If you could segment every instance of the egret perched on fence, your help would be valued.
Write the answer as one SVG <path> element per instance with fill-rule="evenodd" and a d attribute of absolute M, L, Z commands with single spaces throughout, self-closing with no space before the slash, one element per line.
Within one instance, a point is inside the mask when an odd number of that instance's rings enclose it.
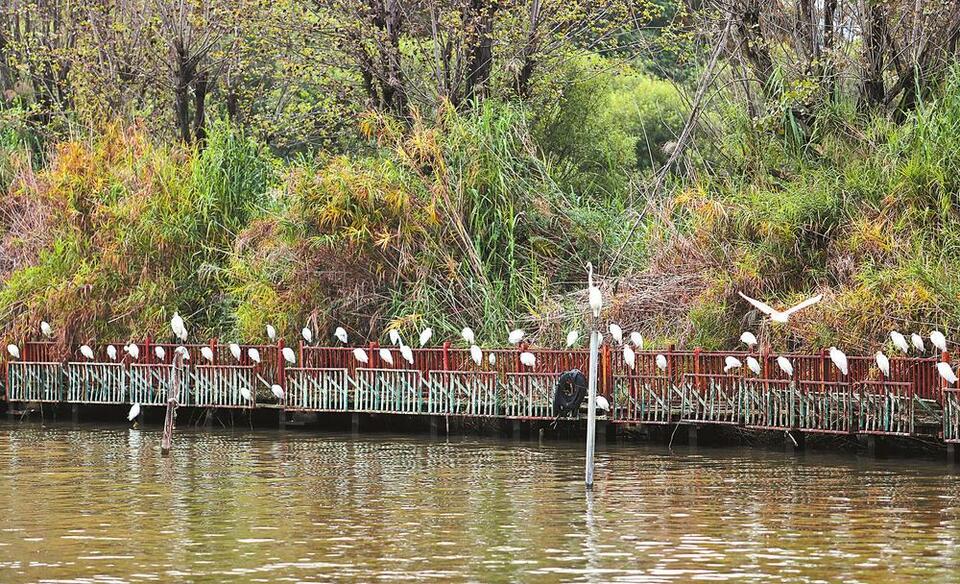
<path fill-rule="evenodd" d="M 231 353 L 235 360 L 239 362 L 241 360 L 242 354 L 241 348 L 238 344 L 234 343 L 229 343 L 229 349 Z"/>
<path fill-rule="evenodd" d="M 832 362 L 844 376 L 848 376 L 848 361 L 846 355 L 840 350 L 834 346 L 831 346 L 829 350 L 829 355 Z"/>
<path fill-rule="evenodd" d="M 875 355 L 875 361 L 878 367 L 884 377 L 890 377 L 890 362 L 888 358 L 882 351 L 878 351 Z"/>
<path fill-rule="evenodd" d="M 461 335 L 465 341 L 469 344 L 475 344 L 475 333 L 470 327 L 466 327 L 461 330 Z"/>
<path fill-rule="evenodd" d="M 909 353 L 909 345 L 904 335 L 897 331 L 895 330 L 890 332 L 890 337 L 895 347 L 905 354 Z"/>
<path fill-rule="evenodd" d="M 570 330 L 566 336 L 566 345 L 568 348 L 573 346 L 579 339 L 579 331 L 575 330 Z"/>
<path fill-rule="evenodd" d="M 80 348 L 80 354 L 88 360 L 94 360 L 95 356 L 93 351 L 91 347 L 87 345 L 82 345 Z"/>
<path fill-rule="evenodd" d="M 279 400 L 283 400 L 284 396 L 284 390 L 280 385 L 276 384 L 271 384 L 271 390 L 272 394 Z"/>
<path fill-rule="evenodd" d="M 747 356 L 746 360 L 748 368 L 756 375 L 760 375 L 762 369 L 760 364 L 757 359 L 751 356 Z"/>
<path fill-rule="evenodd" d="M 266 332 L 268 337 L 271 342 L 276 340 L 276 331 L 275 329 L 272 325 L 268 324 L 266 326 Z"/>
<path fill-rule="evenodd" d="M 249 388 L 242 386 L 239 388 L 239 392 L 243 399 L 247 401 L 253 401 L 253 395 L 249 389 Z"/>
<path fill-rule="evenodd" d="M 741 342 L 745 344 L 748 348 L 752 350 L 758 343 L 756 336 L 750 331 L 744 331 L 739 338 Z"/>
<path fill-rule="evenodd" d="M 525 334 L 525 331 L 521 329 L 515 329 L 509 333 L 508 338 L 509 343 L 515 345 L 521 342 Z"/>
<path fill-rule="evenodd" d="M 308 344 L 312 343 L 313 337 L 312 330 L 308 327 L 304 327 L 301 332 L 301 334 L 305 342 Z"/>
<path fill-rule="evenodd" d="M 643 346 L 643 336 L 639 332 L 635 331 L 630 334 L 630 338 L 632 343 L 638 350 L 642 350 Z"/>
<path fill-rule="evenodd" d="M 20 359 L 20 351 L 17 345 L 13 344 L 8 344 L 7 349 L 9 354 L 15 359 Z"/>
<path fill-rule="evenodd" d="M 945 337 L 943 333 L 938 330 L 935 330 L 930 333 L 930 339 L 932 343 L 941 353 L 947 351 L 947 342 Z"/>
<path fill-rule="evenodd" d="M 368 364 L 369 360 L 367 353 L 361 348 L 354 348 L 353 351 L 353 355 L 356 360 L 363 364 Z"/>
<path fill-rule="evenodd" d="M 482 360 L 482 351 L 476 344 L 470 346 L 470 354 L 473 361 L 478 365 L 480 365 Z"/>
<path fill-rule="evenodd" d="M 667 368 L 668 364 L 667 360 L 665 356 L 661 354 L 657 354 L 655 360 L 657 367 L 664 372 Z"/>
<path fill-rule="evenodd" d="M 45 321 L 40 321 L 40 328 L 42 333 L 45 337 L 49 338 L 53 336 L 52 328 L 50 324 Z"/>
<path fill-rule="evenodd" d="M 497 361 L 497 358 L 495 353 L 491 352 L 488 355 L 488 362 L 491 366 L 495 366 Z"/>
<path fill-rule="evenodd" d="M 164 348 L 163 347 L 158 345 L 154 347 L 154 352 L 156 356 L 161 362 L 165 360 L 166 353 Z"/>
<path fill-rule="evenodd" d="M 625 363 L 631 370 L 635 369 L 635 363 L 636 357 L 635 353 L 632 348 L 628 345 L 623 345 L 623 358 Z"/>
<path fill-rule="evenodd" d="M 949 364 L 945 362 L 938 362 L 936 366 L 938 373 L 947 383 L 952 385 L 959 380 Z"/>
<path fill-rule="evenodd" d="M 112 360 L 112 361 L 116 361 L 118 356 L 116 347 L 112 344 L 107 346 L 106 351 L 108 358 Z"/>
<path fill-rule="evenodd" d="M 613 339 L 619 344 L 623 344 L 623 332 L 621 327 L 615 323 L 611 323 L 608 327 L 608 329 Z"/>
<path fill-rule="evenodd" d="M 725 365 L 723 371 L 726 373 L 731 370 L 740 368 L 742 366 L 742 362 L 734 356 L 727 355 L 725 359 Z"/>
<path fill-rule="evenodd" d="M 348 344 L 348 336 L 346 330 L 342 326 L 338 326 L 335 330 L 334 335 L 342 344 Z"/>
<path fill-rule="evenodd" d="M 394 365 L 392 354 L 389 349 L 384 348 L 380 348 L 379 353 L 380 359 L 390 365 Z"/>
<path fill-rule="evenodd" d="M 256 364 L 261 364 L 261 356 L 258 350 L 254 347 L 250 347 L 247 353 L 250 360 Z"/>
<path fill-rule="evenodd" d="M 822 299 L 822 295 L 818 295 L 807 299 L 802 302 L 783 311 L 777 310 L 763 302 L 750 297 L 740 292 L 737 293 L 760 311 L 768 316 L 771 321 L 783 324 L 787 323 L 791 315 L 818 302 Z"/>
<path fill-rule="evenodd" d="M 789 377 L 793 377 L 794 373 L 794 369 L 792 364 L 789 359 L 783 356 L 778 356 L 776 361 L 781 370 Z"/>
<path fill-rule="evenodd" d="M 185 360 L 189 360 L 190 358 L 189 351 L 183 346 L 179 346 L 175 348 L 175 353 L 181 354 L 184 361 Z"/>
<path fill-rule="evenodd" d="M 610 409 L 610 405 L 608 400 L 602 395 L 596 395 L 596 407 L 606 413 L 609 413 Z"/>
<path fill-rule="evenodd" d="M 911 343 L 915 349 L 916 349 L 921 353 L 925 353 L 925 345 L 922 336 L 917 333 L 911 333 Z"/>
<path fill-rule="evenodd" d="M 530 352 L 525 351 L 520 354 L 520 362 L 527 367 L 534 367 L 536 363 L 536 358 L 534 354 Z"/>
<path fill-rule="evenodd" d="M 128 355 L 134 360 L 138 359 L 140 354 L 138 345 L 134 343 L 130 343 L 125 349 Z"/>
<path fill-rule="evenodd" d="M 292 348 L 288 347 L 284 347 L 282 350 L 282 354 L 284 358 L 288 363 L 292 364 L 296 364 L 296 357 L 295 353 Z"/>
<path fill-rule="evenodd" d="M 203 346 L 200 351 L 203 358 L 212 363 L 214 359 L 214 354 L 212 349 L 208 346 Z"/>
<path fill-rule="evenodd" d="M 588 274 L 588 298 L 590 308 L 595 318 L 599 318 L 602 308 L 603 302 L 602 295 L 598 287 L 594 286 L 593 281 L 593 269 L 592 262 L 587 262 Z"/>
<path fill-rule="evenodd" d="M 401 344 L 399 349 L 402 357 L 411 365 L 414 363 L 414 359 L 412 351 L 410 347 L 406 345 Z"/>
<path fill-rule="evenodd" d="M 429 342 L 433 335 L 433 329 L 428 327 L 421 331 L 419 338 L 420 347 L 423 347 Z"/>

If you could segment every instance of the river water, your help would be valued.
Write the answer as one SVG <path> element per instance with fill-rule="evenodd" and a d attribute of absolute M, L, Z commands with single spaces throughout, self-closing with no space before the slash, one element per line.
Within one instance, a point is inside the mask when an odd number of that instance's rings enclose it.
<path fill-rule="evenodd" d="M 506 442 L 470 436 L 436 440 L 390 435 L 352 436 L 295 432 L 178 432 L 172 457 L 159 456 L 159 431 L 0 425 L 0 582 L 218 582 L 227 580 L 257 582 L 402 581 L 629 581 L 656 582 L 702 580 L 801 581 L 953 581 L 960 573 L 960 478 L 935 461 L 886 461 L 808 454 L 801 459 L 759 450 L 675 449 L 632 444 L 600 448 L 594 494 L 586 497 L 582 483 L 583 447 L 573 443 Z"/>

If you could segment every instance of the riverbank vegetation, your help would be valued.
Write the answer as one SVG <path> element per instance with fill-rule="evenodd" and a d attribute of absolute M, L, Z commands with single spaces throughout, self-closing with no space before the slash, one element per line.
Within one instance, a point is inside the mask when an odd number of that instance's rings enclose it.
<path fill-rule="evenodd" d="M 826 298 L 769 339 L 776 347 L 817 348 L 831 344 L 867 349 L 885 341 L 886 331 L 960 328 L 960 220 L 957 203 L 960 162 L 960 69 L 955 65 L 960 9 L 947 2 L 817 3 L 800 0 L 777 7 L 748 0 L 692 6 L 670 0 L 620 0 L 605 3 L 369 2 L 364 1 L 244 3 L 134 2 L 112 8 L 93 0 L 70 3 L 18 0 L 0 10 L 0 320 L 9 339 L 34 335 L 41 317 L 54 322 L 59 341 L 166 335 L 169 316 L 179 309 L 196 335 L 256 339 L 270 322 L 291 338 L 308 321 L 326 336 L 341 323 L 358 339 L 379 339 L 391 325 L 411 333 L 429 324 L 446 338 L 470 324 L 484 344 L 504 343 L 508 328 L 521 325 L 539 344 L 560 344 L 568 327 L 584 324 L 586 261 L 597 266 L 610 308 L 604 317 L 644 334 L 652 343 L 725 348 L 757 320 L 737 290 L 783 305 L 818 291 Z"/>

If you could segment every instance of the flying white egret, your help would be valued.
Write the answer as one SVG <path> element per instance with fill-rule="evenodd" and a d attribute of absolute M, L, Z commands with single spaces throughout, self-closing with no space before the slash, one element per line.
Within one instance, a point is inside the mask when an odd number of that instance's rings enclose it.
<path fill-rule="evenodd" d="M 471 345 L 470 350 L 470 354 L 473 361 L 478 365 L 480 365 L 482 360 L 482 352 L 480 348 L 476 345 Z"/>
<path fill-rule="evenodd" d="M 354 358 L 361 363 L 366 364 L 370 361 L 367 354 L 362 348 L 353 348 L 353 354 Z"/>
<path fill-rule="evenodd" d="M 80 348 L 80 352 L 82 356 L 89 360 L 93 360 L 95 356 L 93 351 L 91 347 L 87 345 L 82 345 Z"/>
<path fill-rule="evenodd" d="M 787 323 L 791 315 L 822 300 L 822 295 L 818 295 L 807 299 L 802 302 L 783 311 L 779 311 L 775 309 L 763 302 L 750 297 L 740 292 L 737 293 L 760 311 L 768 316 L 771 321 L 783 324 Z"/>
<path fill-rule="evenodd" d="M 609 331 L 614 340 L 619 344 L 622 344 L 623 340 L 623 332 L 621 327 L 615 323 L 611 323 L 608 328 Z"/>
<path fill-rule="evenodd" d="M 162 362 L 165 358 L 166 354 L 165 349 L 161 346 L 155 346 L 154 351 L 154 352 L 157 358 Z"/>
<path fill-rule="evenodd" d="M 909 353 L 909 346 L 907 341 L 904 335 L 899 332 L 895 330 L 890 332 L 890 337 L 895 347 L 905 354 Z"/>
<path fill-rule="evenodd" d="M 748 331 L 744 331 L 739 338 L 741 342 L 751 349 L 759 343 L 756 337 L 752 332 Z"/>
<path fill-rule="evenodd" d="M 131 407 L 128 413 L 127 417 L 128 421 L 132 421 L 140 415 L 141 409 L 140 403 L 134 403 Z"/>
<path fill-rule="evenodd" d="M 414 363 L 414 359 L 412 351 L 410 347 L 401 343 L 400 350 L 399 348 L 402 358 L 412 365 Z"/>
<path fill-rule="evenodd" d="M 272 384 L 271 389 L 272 394 L 279 400 L 283 400 L 284 396 L 284 390 L 280 385 L 276 384 Z"/>
<path fill-rule="evenodd" d="M 495 366 L 497 361 L 497 358 L 495 353 L 491 352 L 488 355 L 488 362 L 491 366 Z"/>
<path fill-rule="evenodd" d="M 571 330 L 567 333 L 566 340 L 566 346 L 571 347 L 578 341 L 579 337 L 579 332 L 576 330 Z"/>
<path fill-rule="evenodd" d="M 610 405 L 608 401 L 604 396 L 600 395 L 596 395 L 595 401 L 596 407 L 604 412 L 610 412 Z"/>
<path fill-rule="evenodd" d="M 631 370 L 635 369 L 635 363 L 636 357 L 635 353 L 628 343 L 623 346 L 623 358 L 625 363 Z"/>
<path fill-rule="evenodd" d="M 890 377 L 890 363 L 888 358 L 882 351 L 878 351 L 875 355 L 875 361 L 879 369 L 884 377 Z"/>
<path fill-rule="evenodd" d="M 536 363 L 536 358 L 534 354 L 530 352 L 525 351 L 520 354 L 520 361 L 524 366 L 529 367 L 534 367 Z"/>
<path fill-rule="evenodd" d="M 113 361 L 117 361 L 117 348 L 113 345 L 108 345 L 106 349 L 107 356 Z"/>
<path fill-rule="evenodd" d="M 508 338 L 509 343 L 515 345 L 521 342 L 525 334 L 525 331 L 521 329 L 515 329 L 509 333 Z"/>
<path fill-rule="evenodd" d="M 249 388 L 242 386 L 239 388 L 239 392 L 245 401 L 253 401 L 253 395 L 249 389 Z"/>
<path fill-rule="evenodd" d="M 831 346 L 829 350 L 829 355 L 833 363 L 841 372 L 844 376 L 848 375 L 848 361 L 846 355 L 840 350 L 834 346 Z"/>
<path fill-rule="evenodd" d="M 127 352 L 133 360 L 137 360 L 139 357 L 139 348 L 137 344 L 131 343 L 127 348 Z"/>
<path fill-rule="evenodd" d="M 748 368 L 756 375 L 760 375 L 762 370 L 760 363 L 752 356 L 748 356 L 746 360 Z"/>
<path fill-rule="evenodd" d="M 638 350 L 642 350 L 643 346 L 643 336 L 639 332 L 635 331 L 630 333 L 630 338 L 632 343 Z"/>
<path fill-rule="evenodd" d="M 935 330 L 930 333 L 929 337 L 932 343 L 941 353 L 947 351 L 947 342 L 944 334 L 938 330 Z"/>
<path fill-rule="evenodd" d="M 391 344 L 396 345 L 400 344 L 400 334 L 398 330 L 394 328 L 395 329 L 390 329 L 388 334 Z"/>
<path fill-rule="evenodd" d="M 392 355 L 389 349 L 385 348 L 379 348 L 379 355 L 380 359 L 390 365 L 394 365 L 394 361 Z"/>
<path fill-rule="evenodd" d="M 13 344 L 9 344 L 7 347 L 8 352 L 12 357 L 16 359 L 20 359 L 20 351 L 17 346 Z"/>
<path fill-rule="evenodd" d="M 655 360 L 657 366 L 660 370 L 665 371 L 668 365 L 667 360 L 665 356 L 661 354 L 657 354 Z"/>
<path fill-rule="evenodd" d="M 232 355 L 237 361 L 241 360 L 242 353 L 241 348 L 238 344 L 234 343 L 229 343 L 229 349 Z"/>
<path fill-rule="evenodd" d="M 274 341 L 276 338 L 276 330 L 272 325 L 268 324 L 266 326 L 266 332 L 268 337 L 270 341 Z"/>
<path fill-rule="evenodd" d="M 911 345 L 921 353 L 925 353 L 925 346 L 924 341 L 922 336 L 916 333 L 911 333 Z"/>
<path fill-rule="evenodd" d="M 282 350 L 282 354 L 284 358 L 288 363 L 292 364 L 296 364 L 296 357 L 295 353 L 291 347 L 284 347 Z"/>
<path fill-rule="evenodd" d="M 260 364 L 261 360 L 261 356 L 258 350 L 254 347 L 250 347 L 247 352 L 249 359 L 256 364 Z"/>
<path fill-rule="evenodd" d="M 593 269 L 592 262 L 587 262 L 588 276 L 588 296 L 590 308 L 595 318 L 599 318 L 602 309 L 603 301 L 602 295 L 598 287 L 594 286 L 593 281 Z"/>
<path fill-rule="evenodd" d="M 939 375 L 946 381 L 951 385 L 957 382 L 958 378 L 952 369 L 949 363 L 943 362 L 938 362 L 936 366 Z"/>
<path fill-rule="evenodd" d="M 469 327 L 462 328 L 461 334 L 463 338 L 467 343 L 471 344 L 475 344 L 475 335 L 473 330 Z"/>
<path fill-rule="evenodd" d="M 203 346 L 200 351 L 203 358 L 212 363 L 214 359 L 214 354 L 212 349 L 208 346 Z"/>
<path fill-rule="evenodd" d="M 734 356 L 730 356 L 728 355 L 725 359 L 725 363 L 724 370 L 725 374 L 731 370 L 739 368 L 742 366 L 742 362 Z"/>
<path fill-rule="evenodd" d="M 428 327 L 421 331 L 419 337 L 420 347 L 423 347 L 429 342 L 433 335 L 433 329 Z"/>
<path fill-rule="evenodd" d="M 775 360 L 780 368 L 788 377 L 792 377 L 794 373 L 794 369 L 791 362 L 785 356 L 780 356 Z"/>
<path fill-rule="evenodd" d="M 301 332 L 301 334 L 306 343 L 311 344 L 313 339 L 313 335 L 312 330 L 308 327 L 304 327 Z"/>
<path fill-rule="evenodd" d="M 45 321 L 41 321 L 40 326 L 41 331 L 44 336 L 48 337 L 52 337 L 53 334 L 51 325 Z"/>
<path fill-rule="evenodd" d="M 338 326 L 335 330 L 334 336 L 343 344 L 346 344 L 348 341 L 348 336 L 346 330 L 342 326 Z"/>

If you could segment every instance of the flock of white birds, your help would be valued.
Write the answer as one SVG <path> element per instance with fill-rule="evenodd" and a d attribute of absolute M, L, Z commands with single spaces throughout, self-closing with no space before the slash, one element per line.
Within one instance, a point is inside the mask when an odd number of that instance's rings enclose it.
<path fill-rule="evenodd" d="M 623 361 L 632 371 L 637 366 L 637 351 L 643 350 L 644 338 L 638 331 L 630 332 L 629 342 L 625 342 L 624 331 L 618 324 L 612 323 L 608 325 L 609 336 L 622 348 Z M 823 295 L 817 295 L 784 310 L 778 310 L 761 301 L 739 293 L 749 303 L 775 323 L 786 324 L 795 313 L 820 301 Z M 894 329 L 889 336 L 895 348 L 905 354 L 915 350 L 922 354 L 926 351 L 924 337 L 912 332 L 909 343 L 904 335 Z M 588 262 L 588 304 L 595 319 L 599 318 L 603 305 L 603 297 L 598 287 L 594 285 L 592 264 Z M 462 337 L 469 347 L 470 358 L 479 367 L 483 362 L 483 351 L 477 343 L 475 332 L 469 326 L 461 330 Z M 391 344 L 399 349 L 401 357 L 410 364 L 414 364 L 414 354 L 397 329 L 389 329 L 388 336 Z M 830 360 L 845 377 L 849 373 L 848 358 L 838 347 L 829 347 Z M 181 342 L 187 341 L 188 333 L 184 319 L 175 311 L 170 323 L 173 334 Z M 951 385 L 959 379 L 948 362 L 941 360 L 936 367 L 940 376 Z M 884 377 L 891 377 L 890 360 L 882 351 L 876 351 L 875 362 Z M 947 340 L 943 333 L 934 329 L 929 335 L 929 341 L 943 354 L 947 349 Z M 776 364 L 789 378 L 794 376 L 794 366 L 785 355 L 776 356 Z M 739 340 L 752 351 L 758 347 L 758 339 L 751 331 L 744 331 Z M 731 355 L 725 358 L 724 373 L 743 368 L 743 361 Z M 519 356 L 520 363 L 529 368 L 536 366 L 536 355 L 523 349 Z M 760 362 L 754 356 L 746 356 L 746 367 L 756 375 L 763 373 Z M 511 345 L 519 345 L 525 337 L 525 330 L 516 329 L 509 332 L 508 340 Z M 133 360 L 139 359 L 140 350 L 137 344 L 132 343 L 122 346 L 122 351 Z M 361 364 L 369 364 L 369 356 L 364 348 L 357 347 L 352 350 L 353 357 Z M 391 348 L 383 347 L 378 350 L 379 359 L 390 365 L 395 364 Z M 425 328 L 418 337 L 420 347 L 426 346 L 433 337 L 433 329 Z M 333 335 L 340 343 L 345 345 L 350 341 L 346 330 L 338 325 Z M 573 329 L 566 334 L 566 347 L 573 347 L 580 338 L 579 330 Z M 257 347 L 249 347 L 246 355 L 253 364 L 260 364 L 262 359 Z M 227 348 L 238 363 L 243 355 L 240 345 L 231 342 Z M 668 369 L 668 361 L 664 354 L 655 354 L 655 364 L 662 372 Z M 283 347 L 282 356 L 290 364 L 296 364 L 296 353 L 289 347 Z M 308 325 L 300 331 L 306 344 L 314 343 L 314 332 Z M 95 360 L 95 353 L 89 345 L 80 346 L 80 354 L 87 360 Z M 204 360 L 214 363 L 214 353 L 210 347 L 204 346 L 199 351 Z M 105 349 L 109 359 L 116 361 L 120 355 L 116 346 L 110 345 Z M 54 335 L 49 322 L 42 321 L 40 325 L 41 333 L 48 338 Z M 273 395 L 282 400 L 284 396 L 283 387 L 273 383 L 270 388 Z M 21 359 L 18 345 L 10 344 L 6 349 L 14 359 Z M 266 327 L 267 338 L 276 341 L 278 331 L 269 323 Z M 166 350 L 157 344 L 153 351 L 161 362 L 166 359 Z M 133 404 L 127 419 L 134 420 L 140 414 L 140 404 Z M 190 358 L 189 351 L 182 345 L 173 350 L 185 360 Z M 248 388 L 240 388 L 241 396 L 250 402 L 254 399 Z M 496 364 L 496 354 L 490 351 L 486 357 L 491 366 Z M 605 400 L 599 404 L 602 409 L 610 409 Z"/>

